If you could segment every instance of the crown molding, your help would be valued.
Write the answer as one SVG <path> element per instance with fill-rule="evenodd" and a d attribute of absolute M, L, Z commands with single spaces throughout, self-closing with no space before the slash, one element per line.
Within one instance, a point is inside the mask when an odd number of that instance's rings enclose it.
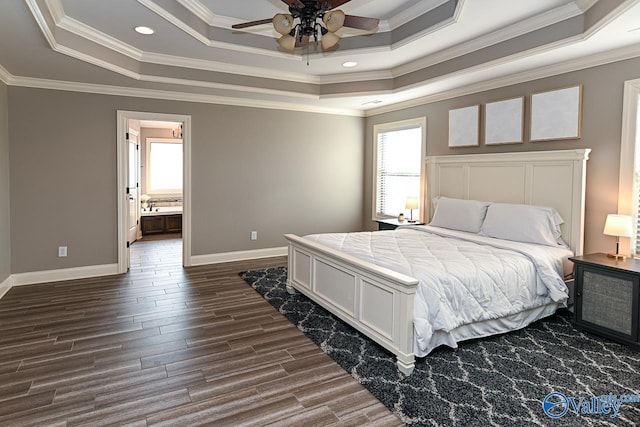
<path fill-rule="evenodd" d="M 366 81 L 385 80 L 394 78 L 393 73 L 389 70 L 383 70 L 379 71 L 376 71 L 344 74 L 320 76 L 319 84 L 327 84 L 350 83 Z"/>
<path fill-rule="evenodd" d="M 247 76 L 291 81 L 314 84 L 321 84 L 321 78 L 317 76 L 311 76 L 295 73 L 268 71 L 258 67 L 230 65 L 212 61 L 180 57 L 169 55 L 144 53 L 88 26 L 72 18 L 63 15 L 59 20 L 62 29 L 69 31 L 73 34 L 99 44 L 128 57 L 139 61 L 177 67 L 185 67 Z M 248 88 L 243 86 L 191 81 L 177 78 L 145 76 L 125 68 L 69 47 L 58 44 L 46 20 L 34 0 L 27 0 L 28 4 L 34 6 L 32 12 L 37 19 L 45 36 L 51 35 L 50 45 L 54 51 L 140 81 L 145 81 L 192 86 L 199 86 L 248 92 L 304 97 L 308 95 L 286 91 L 277 91 L 260 88 Z M 278 53 L 278 56 L 290 56 L 301 62 L 302 57 L 298 55 Z M 59 0 L 48 0 L 51 5 L 59 4 Z M 375 79 L 377 74 L 372 74 L 369 80 Z M 137 0 L 142 3 L 146 3 L 150 0 Z M 350 80 L 341 79 L 340 83 Z M 228 49 L 231 45 L 224 44 Z"/>
<path fill-rule="evenodd" d="M 44 36 L 51 48 L 55 50 L 57 42 L 44 16 L 37 3 L 37 0 L 25 0 L 28 7 L 34 17 Z"/>
<path fill-rule="evenodd" d="M 542 67 L 537 69 L 502 77 L 455 89 L 367 110 L 339 109 L 284 102 L 249 99 L 158 90 L 51 80 L 14 76 L 0 65 L 0 79 L 9 86 L 25 87 L 119 96 L 214 104 L 306 112 L 325 114 L 335 114 L 359 117 L 368 117 L 432 103 L 444 100 L 543 78 L 633 58 L 640 57 L 640 44 L 631 46 L 558 64 Z"/>
<path fill-rule="evenodd" d="M 222 96 L 170 91 L 95 84 L 12 76 L 7 84 L 12 86 L 65 91 L 127 97 L 143 98 L 211 104 L 258 108 L 314 113 L 360 117 L 364 117 L 364 112 L 360 110 L 324 107 L 281 101 L 271 101 Z"/>
<path fill-rule="evenodd" d="M 463 9 L 465 0 L 458 0 L 453 16 L 440 22 L 435 25 L 428 27 L 405 38 L 395 43 L 390 46 L 391 50 L 395 50 L 412 43 L 416 42 L 430 34 L 434 33 L 458 22 L 461 10 Z M 446 1 L 441 3 L 443 4 L 447 2 Z"/>
<path fill-rule="evenodd" d="M 282 71 L 278 71 L 251 66 L 245 66 L 234 64 L 223 63 L 214 61 L 191 58 L 180 57 L 155 53 L 144 53 L 141 59 L 143 62 L 169 66 L 180 67 L 247 76 L 290 81 L 302 83 L 320 84 L 321 78 L 317 76 Z"/>
<path fill-rule="evenodd" d="M 581 13 L 580 8 L 573 2 L 543 14 L 515 24 L 487 35 L 388 70 L 346 74 L 340 74 L 317 76 L 291 72 L 270 71 L 259 67 L 231 65 L 205 59 L 188 58 L 171 55 L 144 52 L 113 37 L 99 31 L 65 14 L 60 0 L 46 0 L 46 10 L 61 29 L 137 61 L 177 67 L 182 67 L 254 77 L 283 80 L 314 84 L 324 84 L 345 83 L 393 78 L 421 70 L 450 59 L 455 58 L 560 21 Z M 212 40 L 196 31 L 152 0 L 136 0 L 141 4 L 209 47 L 217 48 L 295 61 L 303 61 L 303 56 L 278 51 L 239 45 Z M 61 53 L 70 52 L 74 58 L 84 60 L 112 71 L 139 79 L 138 74 L 68 47 L 62 48 L 57 42 L 54 34 L 38 5 L 37 0 L 25 0 L 53 50 Z M 457 22 L 457 18 L 464 7 L 465 0 L 459 0 L 453 17 L 393 45 L 363 49 L 359 52 L 386 52 L 400 47 Z M 210 10 L 197 0 L 178 0 L 181 4 L 200 19 L 216 21 L 223 18 L 206 12 Z M 411 13 L 415 17 L 447 2 L 449 0 L 430 0 L 408 9 L 395 16 Z M 581 0 L 592 3 L 596 0 Z"/>
<path fill-rule="evenodd" d="M 223 90 L 233 91 L 245 93 L 290 97 L 295 98 L 316 100 L 321 98 L 317 95 L 290 91 L 282 90 L 277 90 L 259 87 L 251 87 L 239 85 L 226 84 L 213 82 L 205 82 L 198 80 L 191 80 L 178 78 L 154 76 L 155 75 L 139 75 L 138 80 L 148 82 L 175 85 L 196 87 Z"/>
<path fill-rule="evenodd" d="M 442 92 L 384 106 L 373 108 L 365 111 L 365 118 L 381 114 L 428 104 L 454 98 L 535 80 L 594 67 L 625 60 L 640 57 L 640 44 L 634 45 L 568 61 L 558 64 L 553 64 L 524 72 L 513 74 Z"/>
<path fill-rule="evenodd" d="M 308 83 L 319 83 L 319 77 L 295 73 L 277 72 L 267 72 L 264 68 L 226 64 L 214 61 L 181 57 L 173 55 L 146 53 L 68 16 L 65 15 L 59 0 L 47 0 L 48 13 L 57 15 L 54 20 L 60 28 L 84 39 L 100 45 L 117 53 L 138 61 L 178 67 L 182 67 L 229 73 L 254 77 L 262 77 L 287 80 Z M 130 76 L 134 75 L 129 71 L 98 59 L 90 55 L 82 53 L 70 47 L 64 47 L 58 43 L 45 18 L 35 0 L 27 0 L 27 4 L 34 7 L 31 11 L 53 50 L 60 53 L 73 52 L 71 56 L 119 73 Z M 206 39 L 206 44 L 213 47 L 250 53 L 265 55 L 265 49 L 240 46 Z M 291 60 L 301 61 L 304 59 L 299 55 L 275 51 L 266 55 Z M 137 0 L 146 7 L 146 3 L 155 4 L 146 0 Z"/>
<path fill-rule="evenodd" d="M 294 55 L 275 50 L 271 50 L 249 46 L 218 41 L 209 39 L 209 37 L 201 34 L 166 10 L 161 7 L 151 0 L 136 0 L 141 4 L 203 44 L 210 47 L 265 56 L 289 59 L 293 59 Z"/>
<path fill-rule="evenodd" d="M 574 2 L 579 9 L 583 12 L 585 12 L 598 2 L 598 0 L 574 0 Z"/>
<path fill-rule="evenodd" d="M 499 43 L 540 29 L 576 16 L 582 12 L 572 3 L 563 6 L 537 16 L 519 22 L 488 34 L 454 46 L 424 57 L 412 62 L 398 66 L 392 70 L 394 77 L 397 77 L 421 70 L 445 61 L 453 59 Z"/>
<path fill-rule="evenodd" d="M 636 4 L 638 0 L 624 0 L 619 6 L 615 8 L 613 12 L 609 13 L 602 19 L 588 29 L 583 33 L 584 39 L 586 39 L 590 37 L 619 17 L 625 12 Z"/>
<path fill-rule="evenodd" d="M 68 47 L 60 45 L 53 49 L 53 50 L 57 52 L 91 64 L 128 77 L 139 80 L 140 75 L 130 70 L 113 64 L 113 63 L 105 61 Z"/>
<path fill-rule="evenodd" d="M 212 11 L 205 6 L 198 0 L 177 0 L 180 4 L 201 20 L 211 26 L 217 17 Z"/>
<path fill-rule="evenodd" d="M 56 23 L 60 28 L 69 32 L 77 36 L 103 46 L 115 52 L 139 61 L 142 59 L 143 51 L 95 29 L 75 19 L 65 15 Z"/>
<path fill-rule="evenodd" d="M 185 86 L 214 88 L 224 90 L 229 90 L 248 93 L 256 93 L 280 96 L 290 96 L 299 98 L 318 99 L 318 96 L 314 95 L 297 92 L 256 87 L 252 87 L 212 82 L 200 81 L 161 76 L 143 75 L 113 64 L 61 45 L 56 48 L 57 52 L 80 60 L 128 77 L 138 81 L 142 81 Z"/>
<path fill-rule="evenodd" d="M 53 20 L 57 24 L 66 16 L 61 0 L 46 0 L 46 5 Z"/>
<path fill-rule="evenodd" d="M 1 64 L 0 66 L 0 81 L 7 85 L 11 85 L 13 77 Z"/>
<path fill-rule="evenodd" d="M 203 44 L 208 46 L 210 42 L 209 38 L 195 30 L 190 26 L 186 24 L 177 18 L 172 14 L 168 12 L 163 8 L 159 6 L 154 2 L 150 0 L 137 0 L 140 4 L 146 7 L 161 17 L 186 33 Z"/>
<path fill-rule="evenodd" d="M 448 2 L 450 0 L 432 0 L 428 1 L 422 1 L 407 8 L 402 10 L 397 14 L 386 20 L 388 29 L 390 31 L 394 30 L 410 22 L 417 17 L 429 12 Z"/>

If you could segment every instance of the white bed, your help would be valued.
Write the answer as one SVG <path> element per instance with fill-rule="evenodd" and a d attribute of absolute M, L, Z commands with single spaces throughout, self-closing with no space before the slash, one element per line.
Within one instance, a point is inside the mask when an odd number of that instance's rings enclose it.
<path fill-rule="evenodd" d="M 532 268 L 531 259 L 538 265 L 546 255 L 535 249 L 532 255 L 523 255 L 524 249 L 519 247 L 513 252 L 500 252 L 513 249 L 513 242 L 498 243 L 502 248 L 478 245 L 468 241 L 474 234 L 427 227 L 415 228 L 391 232 L 317 235 L 304 237 L 285 235 L 289 242 L 288 289 L 300 291 L 396 355 L 399 369 L 406 375 L 412 372 L 416 355 L 423 356 L 442 343 L 454 347 L 458 341 L 490 335 L 524 327 L 533 321 L 551 314 L 566 302 L 566 288 L 562 280 L 562 265 L 551 263 L 558 276 L 543 286 L 535 281 L 540 272 Z M 589 149 L 540 152 L 427 157 L 428 197 L 429 205 L 425 207 L 430 219 L 432 215 L 431 199 L 440 196 L 455 198 L 553 207 L 565 219 L 561 228 L 562 238 L 575 255 L 582 254 L 584 216 L 585 172 Z M 481 263 L 488 271 L 497 270 L 493 285 L 481 282 L 479 288 L 459 286 L 455 292 L 438 284 L 458 280 L 458 265 L 463 267 L 469 256 L 476 257 L 478 252 L 490 253 L 489 258 L 482 258 Z M 501 282 L 512 282 L 532 273 L 527 286 L 503 288 Z M 406 251 L 413 260 L 398 255 L 406 245 L 419 245 L 436 249 L 424 252 L 411 249 Z M 465 249 L 447 248 L 453 236 Z M 473 302 L 474 298 L 486 300 L 489 306 L 483 308 Z M 345 252 L 344 239 L 355 240 Z M 430 280 L 435 288 L 428 289 L 422 284 Z M 460 258 L 455 254 L 465 250 L 470 252 Z M 369 238 L 379 241 L 363 244 Z M 426 235 L 431 242 L 421 242 Z M 570 252 L 566 251 L 560 258 L 566 258 Z M 493 242 L 498 240 L 480 236 Z"/>

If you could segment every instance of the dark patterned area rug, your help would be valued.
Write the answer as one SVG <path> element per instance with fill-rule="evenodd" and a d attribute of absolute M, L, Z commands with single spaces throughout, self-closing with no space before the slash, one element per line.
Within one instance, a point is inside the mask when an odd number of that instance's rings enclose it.
<path fill-rule="evenodd" d="M 240 273 L 241 277 L 409 426 L 457 426 L 579 426 L 640 425 L 640 353 L 627 347 L 574 329 L 565 311 L 539 321 L 522 330 L 494 337 L 462 343 L 457 350 L 441 347 L 417 363 L 412 375 L 404 377 L 397 370 L 394 356 L 299 293 L 291 295 L 286 292 L 286 266 Z"/>

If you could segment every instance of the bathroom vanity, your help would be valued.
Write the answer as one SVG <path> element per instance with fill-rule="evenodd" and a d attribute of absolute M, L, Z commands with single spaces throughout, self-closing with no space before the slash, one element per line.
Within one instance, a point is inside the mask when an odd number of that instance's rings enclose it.
<path fill-rule="evenodd" d="M 152 209 L 151 211 L 145 211 L 141 212 L 141 225 L 142 235 L 173 233 L 182 232 L 182 211 L 181 207 L 165 207 Z"/>

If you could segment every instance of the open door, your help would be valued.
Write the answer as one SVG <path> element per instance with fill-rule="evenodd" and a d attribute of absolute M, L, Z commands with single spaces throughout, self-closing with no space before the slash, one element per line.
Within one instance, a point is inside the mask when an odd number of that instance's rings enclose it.
<path fill-rule="evenodd" d="M 130 245 L 138 239 L 140 232 L 140 209 L 139 196 L 140 186 L 139 182 L 140 172 L 140 166 L 139 135 L 137 131 L 133 129 L 129 129 L 128 134 L 128 147 L 129 159 L 127 182 L 128 208 L 128 229 L 127 238 Z M 129 254 L 127 254 L 127 259 L 130 260 Z M 129 245 L 127 245 L 127 253 L 129 250 Z"/>

